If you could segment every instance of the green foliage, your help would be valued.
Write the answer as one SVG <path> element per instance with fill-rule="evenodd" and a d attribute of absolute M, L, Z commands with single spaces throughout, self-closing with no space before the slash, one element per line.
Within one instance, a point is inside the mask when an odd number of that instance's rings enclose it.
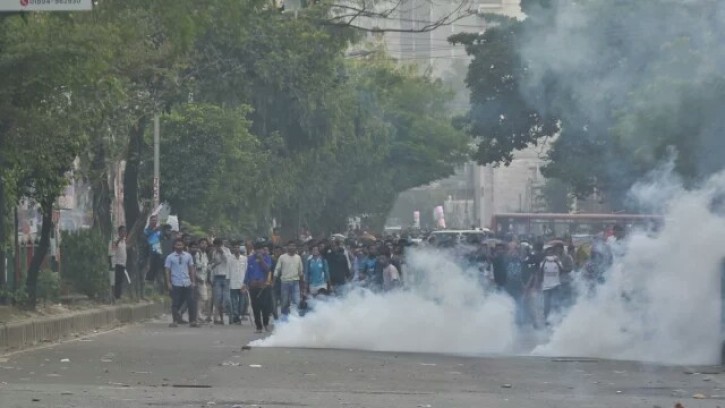
<path fill-rule="evenodd" d="M 249 109 L 243 106 L 231 110 L 209 104 L 186 104 L 180 106 L 163 118 L 161 150 L 163 154 L 161 165 L 161 185 L 162 199 L 170 203 L 173 209 L 189 222 L 206 228 L 248 225 L 251 221 L 247 216 L 254 216 L 251 200 L 243 199 L 255 195 L 256 181 L 262 173 L 267 155 L 256 138 L 248 132 L 249 122 L 246 118 Z M 227 230 L 220 233 L 232 232 Z"/>
<path fill-rule="evenodd" d="M 62 270 L 63 279 L 71 284 L 74 290 L 91 298 L 100 299 L 107 295 L 109 288 L 109 277 L 107 257 L 108 248 L 101 235 L 97 230 L 80 230 L 76 232 L 63 233 L 60 250 L 63 255 Z"/>
<path fill-rule="evenodd" d="M 670 0 L 556 2 L 548 0 L 525 0 L 521 5 L 528 18 L 521 21 L 501 24 L 482 35 L 458 35 L 451 40 L 466 45 L 468 53 L 474 57 L 467 78 L 473 106 L 461 124 L 471 135 L 480 139 L 478 158 L 480 163 L 509 162 L 514 151 L 536 143 L 543 137 L 556 136 L 549 154 L 549 163 L 542 171 L 546 177 L 556 178 L 570 185 L 577 196 L 585 196 L 595 191 L 605 194 L 616 208 L 632 183 L 675 153 L 675 169 L 687 182 L 695 182 L 723 168 L 725 122 L 718 110 L 725 102 L 725 54 L 721 45 L 725 37 L 725 31 L 715 16 L 725 12 L 724 4 L 714 1 L 686 2 Z"/>
<path fill-rule="evenodd" d="M 0 288 L 0 298 L 9 300 L 13 305 L 23 307 L 28 305 L 28 294 L 24 287 L 21 287 L 14 291 L 8 288 Z"/>
<path fill-rule="evenodd" d="M 97 193 L 108 193 L 110 169 L 121 159 L 127 161 L 124 184 L 126 221 L 135 221 L 139 203 L 151 199 L 151 116 L 161 113 L 161 195 L 183 222 L 224 235 L 265 233 L 274 217 L 290 230 L 302 225 L 329 231 L 342 228 L 349 216 L 367 214 L 381 218 L 389 211 L 398 193 L 448 175 L 469 156 L 469 136 L 452 126 L 449 108 L 453 95 L 445 85 L 411 67 L 398 67 L 385 55 L 353 62 L 344 55 L 358 35 L 353 30 L 321 23 L 331 7 L 324 2 L 311 7 L 297 18 L 269 9 L 264 1 L 213 0 L 102 0 L 90 14 L 28 14 L 27 21 L 15 16 L 0 20 L 0 137 L 0 175 L 14 201 L 26 195 L 49 205 L 61 190 L 76 157 L 81 164 L 75 175 L 91 182 L 96 208 L 108 206 Z M 104 240 L 84 232 L 66 237 L 63 250 L 63 268 L 76 289 L 93 297 L 103 293 L 107 284 L 105 258 Z M 64 32 L 63 41 L 56 41 L 55 32 Z"/>
<path fill-rule="evenodd" d="M 60 276 L 59 274 L 48 269 L 45 269 L 40 272 L 38 279 L 37 297 L 44 302 L 54 302 L 58 300 L 60 293 Z"/>
<path fill-rule="evenodd" d="M 514 44 L 519 36 L 524 23 L 510 19 L 486 30 L 482 35 L 466 33 L 451 36 L 449 42 L 465 45 L 468 54 L 474 57 L 469 66 L 466 83 L 471 92 L 471 109 L 467 114 L 457 120 L 457 124 L 478 139 L 478 148 L 474 156 L 478 163 L 484 165 L 501 162 L 509 164 L 513 158 L 513 153 L 537 142 L 542 137 L 552 135 L 557 131 L 557 122 L 555 117 L 547 117 L 538 112 L 521 92 L 520 84 L 528 75 L 526 64 L 522 61 Z"/>

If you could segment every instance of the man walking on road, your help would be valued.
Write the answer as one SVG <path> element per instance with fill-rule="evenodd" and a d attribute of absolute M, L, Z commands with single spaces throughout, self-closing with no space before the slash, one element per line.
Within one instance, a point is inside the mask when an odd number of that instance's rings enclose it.
<path fill-rule="evenodd" d="M 338 295 L 342 295 L 344 291 L 344 287 L 351 277 L 350 265 L 346 253 L 339 240 L 333 240 L 332 247 L 325 255 L 328 263 L 330 274 L 330 279 L 333 291 Z"/>
<path fill-rule="evenodd" d="M 320 294 L 324 294 L 327 295 L 329 291 L 329 279 L 330 281 L 329 267 L 327 261 L 322 257 L 318 246 L 314 246 L 312 249 L 312 255 L 307 261 L 306 276 L 307 290 L 309 295 L 315 297 Z"/>
<path fill-rule="evenodd" d="M 188 304 L 190 327 L 198 327 L 197 320 L 197 309 L 193 294 L 196 280 L 194 264 L 192 257 L 189 253 L 184 251 L 184 241 L 178 238 L 174 243 L 174 252 L 168 255 L 165 262 L 166 278 L 171 296 L 172 300 L 172 309 L 173 323 L 169 326 L 176 327 L 182 320 L 180 312 L 180 308 L 184 303 Z"/>
<path fill-rule="evenodd" d="M 296 253 L 297 249 L 294 241 L 289 241 L 287 248 L 287 252 L 278 257 L 275 269 L 275 277 L 281 280 L 281 292 L 282 314 L 289 315 L 293 309 L 297 310 L 300 303 L 300 282 L 304 276 L 304 270 L 301 257 Z"/>
<path fill-rule="evenodd" d="M 230 318 L 232 324 L 241 324 L 243 315 L 247 307 L 247 290 L 244 284 L 248 263 L 245 248 L 245 254 L 241 254 L 241 242 L 236 241 L 231 243 L 231 249 L 232 255 L 229 261 L 230 269 L 229 273 L 230 281 L 230 299 L 231 303 Z"/>
<path fill-rule="evenodd" d="M 272 261 L 270 257 L 263 252 L 264 243 L 256 243 L 254 252 L 248 258 L 248 267 L 244 282 L 249 291 L 256 329 L 257 333 L 261 333 L 263 328 L 267 331 L 271 331 L 269 324 L 271 310 L 271 306 L 272 274 L 271 267 Z"/>
<path fill-rule="evenodd" d="M 229 260 L 231 253 L 228 248 L 224 247 L 222 239 L 216 237 L 213 242 L 213 248 L 211 258 L 211 268 L 213 277 L 212 283 L 212 287 L 214 307 L 219 318 L 214 320 L 214 324 L 224 325 L 224 312 L 227 305 L 230 304 L 229 279 Z"/>

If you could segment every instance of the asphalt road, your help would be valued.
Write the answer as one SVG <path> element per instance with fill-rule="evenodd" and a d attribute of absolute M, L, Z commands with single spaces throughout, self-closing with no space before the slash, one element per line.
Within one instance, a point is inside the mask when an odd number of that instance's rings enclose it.
<path fill-rule="evenodd" d="M 279 349 L 257 348 L 242 351 L 241 346 L 258 337 L 248 323 L 242 327 L 168 328 L 165 321 L 156 321 L 47 347 L 0 357 L 0 407 L 228 407 L 436 407 L 513 407 L 517 408 L 572 407 L 672 407 L 680 401 L 685 408 L 725 406 L 725 375 L 698 368 L 699 374 L 689 374 L 687 368 L 656 366 L 630 362 L 522 357 L 472 357 L 319 349 Z M 700 393 L 708 399 L 692 398 Z"/>

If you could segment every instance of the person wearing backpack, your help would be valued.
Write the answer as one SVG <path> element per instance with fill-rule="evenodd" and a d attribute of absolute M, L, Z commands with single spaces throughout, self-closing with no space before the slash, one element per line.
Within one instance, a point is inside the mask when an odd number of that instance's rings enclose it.
<path fill-rule="evenodd" d="M 545 250 L 545 255 L 540 265 L 538 273 L 532 276 L 527 287 L 532 285 L 543 293 L 544 301 L 544 321 L 547 321 L 552 308 L 556 309 L 559 298 L 559 293 L 561 286 L 561 276 L 563 268 L 560 258 L 557 256 L 553 247 L 550 247 Z"/>

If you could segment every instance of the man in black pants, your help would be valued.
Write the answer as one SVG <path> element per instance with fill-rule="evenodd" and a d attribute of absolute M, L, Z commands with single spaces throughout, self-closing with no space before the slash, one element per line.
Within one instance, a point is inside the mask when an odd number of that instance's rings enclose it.
<path fill-rule="evenodd" d="M 167 286 L 172 299 L 172 310 L 173 322 L 169 327 L 175 327 L 182 322 L 180 310 L 181 306 L 185 303 L 187 304 L 189 313 L 189 321 L 191 327 L 199 327 L 197 321 L 197 311 L 196 302 L 193 295 L 196 283 L 195 269 L 192 257 L 188 252 L 184 251 L 185 244 L 182 239 L 177 239 L 174 243 L 174 251 L 166 257 L 165 265 Z"/>
<path fill-rule="evenodd" d="M 269 321 L 271 310 L 272 272 L 271 268 L 272 262 L 271 258 L 265 254 L 263 243 L 256 243 L 254 252 L 248 257 L 248 266 L 245 278 L 244 283 L 249 289 L 249 291 L 256 329 L 257 333 L 261 333 L 263 329 L 268 332 L 272 330 L 269 325 Z"/>
<path fill-rule="evenodd" d="M 125 226 L 120 226 L 118 229 L 118 236 L 116 240 L 114 240 L 112 247 L 112 260 L 114 267 L 114 284 L 113 288 L 114 298 L 116 300 L 120 299 L 122 293 L 123 283 L 126 278 L 126 263 L 127 259 L 126 244 L 126 231 Z"/>

